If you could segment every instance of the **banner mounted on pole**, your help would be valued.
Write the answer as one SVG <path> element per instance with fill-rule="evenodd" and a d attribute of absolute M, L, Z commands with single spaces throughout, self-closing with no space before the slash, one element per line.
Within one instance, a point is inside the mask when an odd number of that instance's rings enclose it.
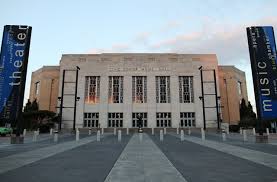
<path fill-rule="evenodd" d="M 257 111 L 258 118 L 264 120 L 273 119 L 277 119 L 277 69 L 276 48 L 273 27 L 269 26 L 259 26 L 255 27 L 247 27 L 247 33 L 248 41 L 252 72 L 255 94 L 256 103 Z"/>
<path fill-rule="evenodd" d="M 32 27 L 28 26 L 12 25 L 5 25 L 4 28 L 2 43 L 0 59 L 0 118 L 6 122 L 12 124 L 13 126 L 17 124 L 21 115 L 23 106 L 24 94 L 26 78 L 27 69 L 29 53 L 30 43 Z"/>

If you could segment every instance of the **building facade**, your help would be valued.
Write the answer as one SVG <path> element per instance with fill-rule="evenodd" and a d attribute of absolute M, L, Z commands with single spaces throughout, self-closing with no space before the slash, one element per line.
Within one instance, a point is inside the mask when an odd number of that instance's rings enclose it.
<path fill-rule="evenodd" d="M 138 116 L 142 117 L 143 127 L 147 128 L 180 127 L 203 127 L 203 119 L 202 100 L 199 99 L 202 95 L 200 73 L 199 68 L 210 70 L 214 70 L 218 76 L 218 65 L 216 55 L 212 54 L 114 54 L 87 54 L 73 55 L 71 54 L 63 55 L 60 62 L 60 78 L 63 78 L 63 70 L 65 70 L 63 106 L 62 113 L 62 123 L 65 128 L 73 128 L 74 109 L 71 107 L 74 106 L 75 98 L 72 94 L 75 93 L 76 73 L 76 67 L 79 67 L 77 91 L 80 98 L 77 102 L 76 107 L 76 127 L 81 128 L 85 127 L 126 128 L 138 127 Z M 205 95 L 205 104 L 207 108 L 205 112 L 207 128 L 217 126 L 216 100 L 214 95 Z M 206 85 L 203 89 L 205 93 L 215 93 L 215 83 Z M 205 71 L 203 71 L 203 81 L 210 82 L 213 78 L 213 73 Z M 62 82 L 60 79 L 59 86 L 59 97 L 62 89 Z M 219 85 L 216 89 L 219 97 Z M 216 75 L 216 80 L 218 83 L 218 78 Z"/>
<path fill-rule="evenodd" d="M 222 116 L 223 122 L 227 123 L 230 125 L 237 125 L 240 120 L 240 104 L 242 99 L 244 98 L 246 102 L 247 103 L 248 103 L 248 99 L 245 73 L 242 71 L 233 66 L 220 66 L 218 67 L 219 73 L 219 82 L 221 97 L 222 112 Z"/>
<path fill-rule="evenodd" d="M 40 110 L 47 110 L 51 111 L 56 112 L 57 108 L 57 100 L 58 94 L 59 78 L 60 70 L 59 66 L 44 66 L 38 70 L 34 72 L 32 72 L 31 83 L 30 89 L 29 98 L 31 102 L 35 100 L 36 99 L 38 103 L 39 109 Z"/>

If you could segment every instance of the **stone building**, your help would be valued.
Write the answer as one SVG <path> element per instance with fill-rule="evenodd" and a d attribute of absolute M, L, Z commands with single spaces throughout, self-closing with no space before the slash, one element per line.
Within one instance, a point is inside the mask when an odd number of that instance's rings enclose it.
<path fill-rule="evenodd" d="M 29 98 L 31 102 L 35 100 L 36 99 L 38 103 L 40 111 L 41 110 L 47 110 L 51 111 L 56 112 L 57 108 L 56 109 L 57 103 L 58 92 L 59 78 L 60 70 L 59 66 L 43 66 L 43 67 L 36 71 L 32 72 L 31 83 L 30 89 Z"/>
<path fill-rule="evenodd" d="M 233 66 L 220 66 L 218 67 L 219 73 L 219 82 L 221 97 L 222 112 L 222 116 L 223 122 L 227 123 L 230 125 L 237 125 L 240 120 L 240 105 L 242 98 L 244 98 L 247 104 L 248 102 L 247 89 L 246 84 L 246 80 L 245 73 L 242 71 Z"/>

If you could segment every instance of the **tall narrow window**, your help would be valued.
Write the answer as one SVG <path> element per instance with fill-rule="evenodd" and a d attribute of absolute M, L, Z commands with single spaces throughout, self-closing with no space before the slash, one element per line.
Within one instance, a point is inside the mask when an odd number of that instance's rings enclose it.
<path fill-rule="evenodd" d="M 123 76 L 110 76 L 109 79 L 109 103 L 123 103 Z"/>
<path fill-rule="evenodd" d="M 40 86 L 40 82 L 39 81 L 35 83 L 35 95 L 38 95 L 39 93 Z"/>
<path fill-rule="evenodd" d="M 239 80 L 237 83 L 238 91 L 239 95 L 242 95 L 242 84 Z"/>
<path fill-rule="evenodd" d="M 180 76 L 179 79 L 179 97 L 180 103 L 192 103 L 194 102 L 193 85 L 193 77 L 191 76 Z"/>
<path fill-rule="evenodd" d="M 85 102 L 89 104 L 94 104 L 99 103 L 100 97 L 100 77 L 98 76 L 86 76 L 85 85 Z"/>
<path fill-rule="evenodd" d="M 159 103 L 170 103 L 170 77 L 168 76 L 157 76 L 156 79 L 156 102 Z"/>
<path fill-rule="evenodd" d="M 147 103 L 147 80 L 145 76 L 135 76 L 133 77 L 132 78 L 132 97 L 133 103 Z"/>

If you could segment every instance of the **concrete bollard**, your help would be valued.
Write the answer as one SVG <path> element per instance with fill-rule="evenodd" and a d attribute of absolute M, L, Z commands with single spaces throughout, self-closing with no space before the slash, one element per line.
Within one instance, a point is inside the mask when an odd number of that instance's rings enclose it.
<path fill-rule="evenodd" d="M 104 128 L 101 128 L 101 133 L 103 136 L 104 132 Z"/>
<path fill-rule="evenodd" d="M 227 127 L 226 132 L 228 136 L 229 134 L 229 127 Z"/>
<path fill-rule="evenodd" d="M 160 141 L 163 141 L 164 136 L 163 135 L 163 130 L 160 130 Z"/>
<path fill-rule="evenodd" d="M 116 128 L 114 128 L 114 135 L 116 135 Z"/>
<path fill-rule="evenodd" d="M 142 133 L 139 133 L 139 141 L 142 142 L 143 137 Z"/>
<path fill-rule="evenodd" d="M 152 128 L 152 135 L 154 135 L 154 128 Z"/>
<path fill-rule="evenodd" d="M 189 127 L 188 131 L 188 135 L 191 135 L 191 131 Z"/>
<path fill-rule="evenodd" d="M 176 132 L 178 136 L 179 134 L 179 128 L 176 128 Z"/>
<path fill-rule="evenodd" d="M 24 129 L 23 131 L 23 135 L 25 138 L 26 134 L 26 129 Z"/>
<path fill-rule="evenodd" d="M 225 141 L 226 141 L 226 133 L 224 132 L 222 132 L 222 140 Z"/>
<path fill-rule="evenodd" d="M 164 135 L 166 135 L 166 128 L 164 128 Z"/>
<path fill-rule="evenodd" d="M 253 135 L 255 136 L 256 135 L 256 131 L 254 127 L 252 130 L 253 130 Z"/>
<path fill-rule="evenodd" d="M 182 129 L 181 132 L 180 137 L 181 141 L 184 141 L 184 131 Z"/>
<path fill-rule="evenodd" d="M 50 130 L 49 134 L 52 135 L 53 135 L 53 129 L 51 127 Z"/>
<path fill-rule="evenodd" d="M 247 135 L 246 130 L 243 130 L 243 141 L 247 141 Z"/>
<path fill-rule="evenodd" d="M 201 136 L 202 140 L 205 140 L 205 131 L 202 127 L 201 129 Z"/>
<path fill-rule="evenodd" d="M 242 136 L 243 132 L 243 131 L 240 127 L 240 133 Z"/>
<path fill-rule="evenodd" d="M 38 127 L 37 131 L 37 135 L 41 134 L 40 133 L 40 129 Z"/>
<path fill-rule="evenodd" d="M 80 133 L 78 129 L 76 131 L 76 141 L 79 141 L 79 135 Z"/>
<path fill-rule="evenodd" d="M 54 142 L 58 142 L 58 131 L 54 131 Z"/>
<path fill-rule="evenodd" d="M 121 130 L 118 130 L 118 141 L 121 142 Z"/>
<path fill-rule="evenodd" d="M 89 133 L 87 134 L 91 135 L 92 134 L 92 130 L 93 129 L 89 128 Z"/>
<path fill-rule="evenodd" d="M 126 134 L 129 135 L 129 128 L 126 128 Z"/>
<path fill-rule="evenodd" d="M 267 137 L 268 136 L 270 135 L 269 130 L 269 128 L 266 128 Z"/>
<path fill-rule="evenodd" d="M 100 140 L 100 132 L 101 131 L 97 130 L 97 137 L 96 138 L 99 143 Z"/>
<path fill-rule="evenodd" d="M 37 140 L 37 131 L 34 131 L 33 138 L 33 142 L 36 142 Z"/>

